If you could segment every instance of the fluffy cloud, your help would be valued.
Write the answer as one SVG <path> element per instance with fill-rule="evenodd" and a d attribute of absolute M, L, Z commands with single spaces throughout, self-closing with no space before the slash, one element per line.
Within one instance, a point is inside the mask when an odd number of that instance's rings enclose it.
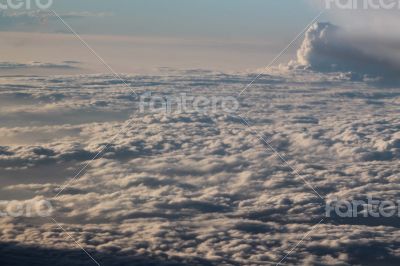
<path fill-rule="evenodd" d="M 297 53 L 297 63 L 317 71 L 330 72 L 352 72 L 354 76 L 375 78 L 396 79 L 400 71 L 400 58 L 393 56 L 393 48 L 395 44 L 391 41 L 385 39 L 381 40 L 359 36 L 355 36 L 343 29 L 328 23 L 315 23 L 306 33 L 305 39 Z"/>
<path fill-rule="evenodd" d="M 49 266 L 57 257 L 67 264 L 89 264 L 93 262 L 78 251 L 69 234 L 103 265 L 251 265 L 262 265 L 279 262 L 321 219 L 325 218 L 286 260 L 283 264 L 320 265 L 348 265 L 372 263 L 399 263 L 398 219 L 341 219 L 325 217 L 324 202 L 255 134 L 253 129 L 265 135 L 271 145 L 324 197 L 345 199 L 364 198 L 369 195 L 388 200 L 397 199 L 400 173 L 400 143 L 398 110 L 400 95 L 397 89 L 373 87 L 364 82 L 354 82 L 341 75 L 296 69 L 277 75 L 265 75 L 240 99 L 240 108 L 237 113 L 216 112 L 206 114 L 192 111 L 172 114 L 140 112 L 138 101 L 122 83 L 111 76 L 102 75 L 6 78 L 0 85 L 0 101 L 3 105 L 0 154 L 2 197 L 23 203 L 45 198 L 52 202 L 54 217 L 68 233 L 48 219 L 0 217 L 0 249 L 6 251 L 0 258 L 8 264 L 16 253 L 21 266 L 34 254 L 37 261 Z M 238 94 L 252 76 L 196 71 L 149 76 L 124 76 L 128 84 L 132 84 L 138 94 L 151 91 L 153 95 L 173 96 L 183 92 L 195 96 L 230 96 Z M 62 184 L 71 178 L 105 145 L 109 146 L 59 197 L 55 196 Z M 246 113 L 253 130 L 242 125 L 236 115 Z"/>

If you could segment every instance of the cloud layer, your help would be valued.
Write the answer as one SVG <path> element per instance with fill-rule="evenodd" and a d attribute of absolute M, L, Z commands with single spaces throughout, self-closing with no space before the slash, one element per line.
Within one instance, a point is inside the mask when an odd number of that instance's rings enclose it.
<path fill-rule="evenodd" d="M 368 195 L 388 200 L 395 199 L 399 192 L 400 164 L 399 106 L 400 92 L 396 89 L 371 87 L 367 83 L 350 81 L 346 76 L 294 70 L 276 75 L 265 75 L 244 95 L 238 98 L 241 104 L 237 113 L 218 112 L 207 114 L 192 112 L 166 115 L 162 113 L 139 112 L 138 101 L 123 83 L 111 76 L 101 75 L 2 78 L 0 84 L 1 120 L 0 137 L 2 141 L 0 151 L 2 198 L 21 202 L 49 199 L 54 207 L 53 215 L 66 231 L 62 230 L 49 219 L 0 217 L 0 238 L 9 254 L 19 254 L 21 262 L 35 252 L 37 262 L 48 263 L 48 253 L 68 259 L 72 264 L 82 260 L 75 252 L 77 244 L 69 240 L 68 233 L 104 265 L 131 265 L 136 261 L 159 261 L 192 265 L 264 265 L 278 262 L 325 216 L 324 203 L 253 131 L 263 133 L 274 148 L 324 197 L 345 199 L 362 198 Z M 369 220 L 362 219 L 346 220 L 327 218 L 302 241 L 284 263 L 308 265 L 398 264 L 400 248 L 397 219 Z M 153 95 L 173 96 L 182 92 L 195 96 L 236 96 L 254 76 L 243 74 L 234 75 L 194 70 L 153 76 L 124 76 L 128 85 L 132 85 L 138 94 L 151 91 Z M 70 178 L 107 144 L 108 148 L 102 157 L 95 160 L 80 178 L 71 183 L 57 199 L 58 187 Z M 253 128 L 248 128 L 241 123 L 236 114 L 245 114 Z"/>

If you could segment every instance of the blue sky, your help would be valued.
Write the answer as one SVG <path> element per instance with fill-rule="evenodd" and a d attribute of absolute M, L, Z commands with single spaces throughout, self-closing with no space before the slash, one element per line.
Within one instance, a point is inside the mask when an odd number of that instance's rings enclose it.
<path fill-rule="evenodd" d="M 152 36 L 156 35 L 163 36 L 197 36 L 228 37 L 242 37 L 261 38 L 267 35 L 289 35 L 298 29 L 298 25 L 303 25 L 315 15 L 316 10 L 303 0 L 203 0 L 199 1 L 195 0 L 116 0 L 112 1 L 106 0 L 55 0 L 54 9 L 60 12 L 88 11 L 98 13 L 112 13 L 114 17 L 88 19 L 83 22 L 75 21 L 74 23 L 81 31 L 93 33 L 123 34 Z"/>
<path fill-rule="evenodd" d="M 54 0 L 52 8 L 101 55 L 118 71 L 129 73 L 163 67 L 182 68 L 195 68 L 239 71 L 259 68 L 266 65 L 320 12 L 310 4 L 310 0 L 138 0 Z M 23 63 L 32 61 L 49 62 L 61 62 L 65 60 L 82 61 L 85 70 L 90 69 L 96 72 L 104 70 L 63 24 L 56 17 L 43 19 L 33 16 L 23 10 L 0 13 L 0 38 L 5 39 L 0 48 L 3 52 L 0 61 L 9 61 Z M 295 56 L 296 47 L 292 48 L 281 60 L 287 61 Z"/>

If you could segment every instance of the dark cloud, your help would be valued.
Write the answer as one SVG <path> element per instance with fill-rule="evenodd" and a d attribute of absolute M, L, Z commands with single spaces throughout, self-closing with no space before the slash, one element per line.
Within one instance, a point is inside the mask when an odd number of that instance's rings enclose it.
<path fill-rule="evenodd" d="M 45 248 L 38 246 L 33 246 L 18 245 L 14 243 L 2 243 L 0 246 L 0 264 L 3 265 L 26 266 L 30 265 L 57 266 L 68 266 L 72 265 L 87 266 L 97 265 L 96 263 L 80 249 Z M 100 252 L 93 250 L 87 250 L 91 255 L 100 265 L 119 266 L 179 266 L 206 265 L 211 266 L 215 264 L 204 259 L 198 258 L 180 258 L 179 256 L 171 257 L 165 254 L 160 254 L 159 256 L 143 255 L 131 253 L 120 254 L 118 255 L 105 252 Z"/>

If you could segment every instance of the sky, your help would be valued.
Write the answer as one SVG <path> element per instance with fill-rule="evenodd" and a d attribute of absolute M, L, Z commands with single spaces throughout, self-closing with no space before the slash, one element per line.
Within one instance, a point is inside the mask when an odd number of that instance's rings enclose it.
<path fill-rule="evenodd" d="M 257 0 L 245 1 L 241 0 L 199 1 L 175 0 L 166 1 L 162 0 L 119 0 L 115 1 L 97 0 L 55 0 L 50 9 L 55 11 L 101 56 L 118 72 L 132 73 L 154 71 L 161 67 L 214 69 L 222 71 L 242 71 L 256 69 L 268 64 L 318 13 L 317 9 L 304 0 L 295 1 L 289 0 Z M 1 61 L 24 63 L 35 61 L 49 63 L 60 63 L 64 61 L 80 61 L 79 72 L 104 72 L 108 71 L 97 60 L 71 33 L 61 21 L 45 12 L 35 13 L 31 10 L 5 10 L 0 14 Z M 288 61 L 296 51 L 294 47 L 281 60 Z M 74 73 L 78 68 L 64 69 L 58 68 L 55 73 L 63 72 Z"/>
<path fill-rule="evenodd" d="M 137 0 L 133 1 L 125 0 L 110 1 L 104 0 L 70 1 L 60 0 L 55 2 L 54 9 L 60 12 L 68 12 L 87 11 L 97 13 L 109 13 L 114 16 L 110 19 L 100 19 L 96 18 L 84 23 L 77 21 L 75 25 L 83 32 L 102 34 L 116 34 L 142 36 L 164 36 L 195 37 L 199 36 L 225 38 L 262 38 L 269 34 L 280 33 L 286 28 L 289 34 L 294 29 L 296 24 L 302 22 L 315 14 L 306 1 L 278 0 L 253 0 L 249 1 L 237 0 L 224 0 L 218 1 L 210 0 L 198 1 L 176 0 Z"/>

